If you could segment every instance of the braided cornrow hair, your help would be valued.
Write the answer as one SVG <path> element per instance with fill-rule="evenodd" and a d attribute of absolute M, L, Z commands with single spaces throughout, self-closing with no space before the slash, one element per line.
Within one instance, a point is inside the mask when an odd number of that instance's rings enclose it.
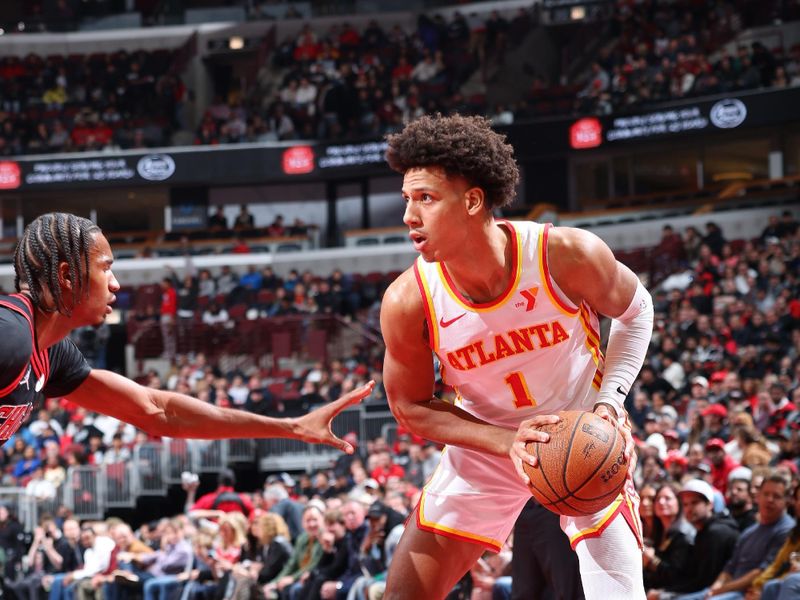
<path fill-rule="evenodd" d="M 35 305 L 44 312 L 58 312 L 70 317 L 71 311 L 64 302 L 58 278 L 59 265 L 62 261 L 67 263 L 73 284 L 71 307 L 75 306 L 81 297 L 88 295 L 89 254 L 94 242 L 93 234 L 100 232 L 100 228 L 88 219 L 65 213 L 48 213 L 38 217 L 27 226 L 16 248 L 14 257 L 15 273 L 15 289 L 20 292 L 22 283 L 26 285 Z M 43 301 L 43 292 L 45 288 L 54 301 L 56 306 L 46 306 Z"/>

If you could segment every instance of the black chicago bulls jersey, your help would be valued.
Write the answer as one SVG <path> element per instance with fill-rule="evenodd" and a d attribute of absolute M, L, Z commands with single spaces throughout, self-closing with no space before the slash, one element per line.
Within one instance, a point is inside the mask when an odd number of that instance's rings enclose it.
<path fill-rule="evenodd" d="M 26 420 L 34 408 L 38 408 L 43 398 L 65 396 L 75 390 L 87 377 L 91 368 L 73 342 L 66 338 L 46 350 L 40 350 L 36 345 L 33 323 L 34 312 L 30 299 L 21 293 L 8 296 L 0 296 L 0 445 L 11 437 Z"/>

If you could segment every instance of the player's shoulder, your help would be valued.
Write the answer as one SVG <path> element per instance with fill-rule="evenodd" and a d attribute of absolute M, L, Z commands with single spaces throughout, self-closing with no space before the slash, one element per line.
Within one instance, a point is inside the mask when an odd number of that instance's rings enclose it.
<path fill-rule="evenodd" d="M 0 306 L 0 357 L 8 359 L 15 357 L 19 357 L 23 362 L 27 362 L 30 356 L 32 349 L 32 343 L 31 328 L 26 318 L 18 312 L 4 306 Z"/>
<path fill-rule="evenodd" d="M 31 335 L 30 326 L 23 315 L 11 309 L 0 306 L 0 388 L 3 388 L 16 378 L 24 367 L 29 363 L 33 345 Z"/>
<path fill-rule="evenodd" d="M 424 314 L 423 303 L 413 267 L 410 267 L 394 280 L 387 288 L 382 299 L 381 310 L 381 320 L 391 318 L 391 322 L 395 323 L 397 319 L 412 318 Z"/>
<path fill-rule="evenodd" d="M 587 230 L 575 227 L 555 226 L 550 229 L 548 237 L 548 251 L 552 257 L 558 255 L 572 258 L 573 256 L 577 258 L 590 257 L 596 252 L 604 248 L 608 248 L 604 241 L 595 234 Z"/>
<path fill-rule="evenodd" d="M 422 307 L 422 300 L 413 266 L 410 267 L 400 275 L 388 286 L 384 295 L 382 305 L 394 309 L 412 309 L 416 306 Z"/>

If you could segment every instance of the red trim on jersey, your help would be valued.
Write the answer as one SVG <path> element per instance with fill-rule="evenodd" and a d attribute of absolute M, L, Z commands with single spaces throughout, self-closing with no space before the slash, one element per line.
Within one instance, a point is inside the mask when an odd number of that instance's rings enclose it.
<path fill-rule="evenodd" d="M 622 511 L 624 506 L 628 506 L 624 499 L 623 499 L 614 510 L 612 514 L 605 517 L 599 527 L 590 529 L 584 532 L 577 534 L 571 541 L 571 546 L 574 551 L 577 545 L 577 544 L 584 540 L 599 537 L 610 524 Z"/>
<path fill-rule="evenodd" d="M 548 223 L 543 226 L 542 243 L 542 266 L 544 273 L 544 283 L 547 287 L 552 300 L 557 303 L 560 308 L 568 313 L 573 315 L 578 313 L 579 309 L 566 304 L 562 298 L 560 293 L 555 287 L 549 271 L 548 258 L 548 236 L 549 230 L 552 226 L 552 223 Z"/>
<path fill-rule="evenodd" d="M 435 332 L 434 328 L 436 325 L 433 320 L 433 316 L 429 305 L 432 300 L 428 295 L 420 275 L 416 259 L 413 263 L 413 270 L 418 287 L 423 300 L 423 307 L 426 318 L 426 321 L 428 329 L 428 342 L 431 349 L 435 350 Z"/>
<path fill-rule="evenodd" d="M 32 343 L 32 350 L 31 361 L 34 372 L 37 377 L 37 384 L 40 379 L 45 382 L 49 374 L 49 363 L 48 352 L 39 350 L 32 318 L 26 314 L 25 316 L 29 321 L 31 327 Z M 17 296 L 25 303 L 29 310 L 32 316 L 34 313 L 32 303 L 28 297 L 19 293 Z"/>
<path fill-rule="evenodd" d="M 22 380 L 24 376 L 27 371 L 29 365 L 26 365 L 19 374 L 17 378 L 5 388 L 0 391 L 0 397 L 3 397 L 9 394 L 15 390 Z"/>
<path fill-rule="evenodd" d="M 624 496 L 624 506 L 621 507 L 620 512 L 636 537 L 639 548 L 643 550 L 643 537 L 641 527 L 641 521 L 639 516 L 635 510 L 629 494 L 625 493 Z"/>
<path fill-rule="evenodd" d="M 423 525 L 421 522 L 419 514 L 419 505 L 416 511 L 416 525 L 418 529 L 424 531 L 452 539 L 458 541 L 471 543 L 483 547 L 496 553 L 500 552 L 501 548 L 500 546 L 492 544 L 467 536 L 429 526 Z"/>
<path fill-rule="evenodd" d="M 600 335 L 595 329 L 592 324 L 591 317 L 592 315 L 597 316 L 596 312 L 584 302 L 580 307 L 581 315 L 587 328 L 592 334 L 596 340 L 600 341 Z"/>
<path fill-rule="evenodd" d="M 444 277 L 446 285 L 459 301 L 468 307 L 478 309 L 488 309 L 496 307 L 502 304 L 506 301 L 513 290 L 518 284 L 518 275 L 519 267 L 522 257 L 520 256 L 518 235 L 512 224 L 508 220 L 497 219 L 496 222 L 500 225 L 504 225 L 511 235 L 510 243 L 512 250 L 511 275 L 507 287 L 495 300 L 484 303 L 475 303 L 466 298 L 459 290 L 453 281 L 444 263 L 440 263 L 441 271 Z"/>

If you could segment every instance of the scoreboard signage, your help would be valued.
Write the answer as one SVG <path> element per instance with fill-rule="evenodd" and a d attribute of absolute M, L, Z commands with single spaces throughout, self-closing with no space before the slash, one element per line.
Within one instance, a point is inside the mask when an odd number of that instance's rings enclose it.
<path fill-rule="evenodd" d="M 388 175 L 390 171 L 384 157 L 388 145 L 382 139 L 342 143 L 284 142 L 268 144 L 257 143 L 153 149 L 146 152 L 130 151 L 11 157 L 0 161 L 0 191 L 51 190 L 130 186 L 211 186 L 254 185 L 295 181 L 319 181 Z M 780 90 L 748 92 L 702 100 L 681 101 L 626 114 L 547 119 L 517 123 L 500 129 L 515 148 L 519 160 L 535 157 L 549 157 L 636 142 L 644 142 L 702 134 L 723 134 L 753 127 L 797 122 L 800 103 L 800 87 Z"/>
<path fill-rule="evenodd" d="M 797 119 L 796 107 L 800 101 L 800 89 L 795 89 L 739 94 L 702 101 L 674 103 L 668 106 L 630 114 L 585 118 L 572 121 L 565 137 L 571 149 L 580 150 L 602 146 L 609 146 L 628 141 L 643 141 L 692 133 L 706 133 L 736 130 L 742 128 L 790 122 Z M 597 137 L 591 134 L 602 129 L 602 140 L 598 143 Z M 595 122 L 590 129 L 586 124 L 590 121 Z"/>
<path fill-rule="evenodd" d="M 147 153 L 124 151 L 114 154 L 63 154 L 58 156 L 24 157 L 0 161 L 0 190 L 68 189 L 140 185 L 184 186 L 189 185 L 226 185 L 272 183 L 293 180 L 319 180 L 323 178 L 381 175 L 390 172 L 383 157 L 387 146 L 385 141 L 369 141 L 364 143 L 273 145 L 256 144 L 224 145 L 195 148 L 167 148 Z"/>

